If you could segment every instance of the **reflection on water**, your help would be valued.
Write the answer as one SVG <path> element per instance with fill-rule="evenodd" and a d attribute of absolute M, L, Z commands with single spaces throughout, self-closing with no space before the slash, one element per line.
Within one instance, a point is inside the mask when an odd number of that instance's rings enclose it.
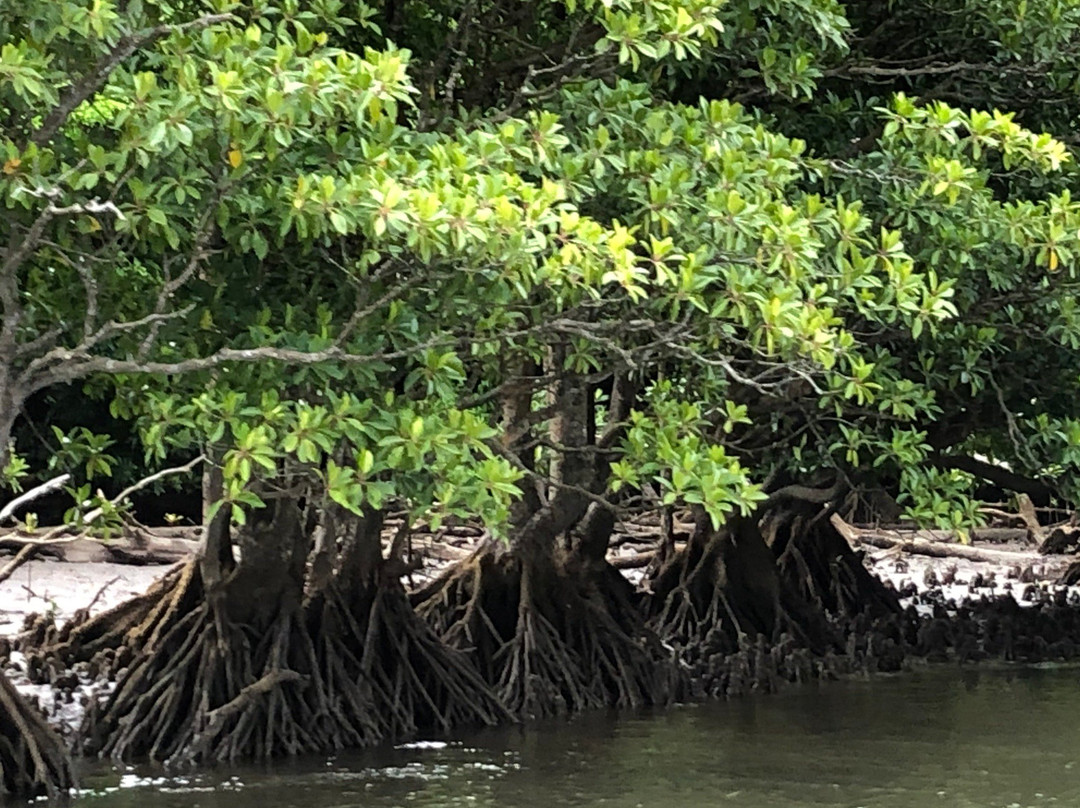
<path fill-rule="evenodd" d="M 1080 806 L 1080 668 L 965 670 L 950 667 L 894 677 L 792 688 L 784 694 L 632 715 L 591 715 L 575 720 L 480 732 L 458 741 L 424 743 L 277 766 L 269 770 L 237 770 L 177 779 L 108 774 L 87 778 L 91 791 L 76 808 L 369 808 L 397 806 L 500 806 L 504 808 L 551 808 L 555 806 L 655 806 L 773 808 L 924 808 L 1022 808 L 1047 805 Z"/>

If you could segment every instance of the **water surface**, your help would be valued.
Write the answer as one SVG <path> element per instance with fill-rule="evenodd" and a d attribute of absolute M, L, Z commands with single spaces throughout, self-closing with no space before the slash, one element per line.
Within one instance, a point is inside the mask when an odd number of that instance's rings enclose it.
<path fill-rule="evenodd" d="M 270 769 L 231 770 L 184 778 L 154 778 L 138 772 L 99 774 L 85 784 L 94 791 L 76 803 L 76 808 L 385 808 L 392 806 L 500 806 L 504 808 L 553 808 L 557 806 L 791 808 L 1023 808 L 1048 805 L 1080 806 L 1080 667 L 962 670 L 951 666 L 895 676 L 792 688 L 782 694 L 637 714 L 601 715 L 470 734 L 456 741 L 428 743 L 291 763 Z"/>

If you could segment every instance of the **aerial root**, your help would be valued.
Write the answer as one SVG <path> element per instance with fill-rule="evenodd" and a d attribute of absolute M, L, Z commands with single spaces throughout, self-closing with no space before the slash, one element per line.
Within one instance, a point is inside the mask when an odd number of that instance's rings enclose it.
<path fill-rule="evenodd" d="M 363 683 L 340 674 L 340 663 L 326 655 L 337 649 L 331 644 L 313 642 L 298 606 L 266 613 L 257 626 L 232 622 L 222 597 L 205 597 L 196 564 L 191 564 L 140 600 L 140 608 L 129 613 L 115 611 L 110 630 L 95 632 L 94 643 L 108 642 L 104 653 L 116 653 L 116 687 L 104 703 L 89 710 L 81 733 L 85 752 L 125 760 L 145 758 L 166 763 L 201 763 L 324 751 L 369 744 L 381 739 L 372 719 L 372 700 Z M 93 646 L 78 643 L 73 650 L 85 655 Z"/>
<path fill-rule="evenodd" d="M 355 684 L 332 701 L 322 679 L 314 646 L 295 614 L 281 614 L 266 632 L 233 624 L 207 603 L 179 618 L 157 644 L 138 653 L 93 724 L 85 729 L 86 751 L 125 760 L 143 758 L 166 763 L 209 763 L 332 750 L 372 740 L 350 717 L 353 711 L 340 709 L 351 695 L 356 706 L 367 705 Z"/>
<path fill-rule="evenodd" d="M 21 798 L 45 796 L 52 798 L 67 794 L 75 783 L 70 757 L 62 741 L 47 724 L 42 716 L 22 698 L 8 680 L 0 673 L 0 794 L 8 794 Z"/>
<path fill-rule="evenodd" d="M 409 737 L 421 730 L 447 731 L 455 726 L 483 724 L 492 725 L 510 719 L 510 715 L 481 677 L 467 656 L 442 643 L 427 624 L 416 615 L 399 585 L 392 583 L 370 588 L 366 597 L 354 598 L 349 608 L 339 596 L 328 597 L 324 608 L 328 609 L 322 626 L 340 626 L 343 630 L 323 631 L 327 637 L 340 637 L 341 652 L 335 655 L 342 660 L 344 674 L 369 683 L 382 736 L 391 739 Z"/>
<path fill-rule="evenodd" d="M 38 630 L 20 637 L 20 648 L 28 655 L 55 659 L 68 666 L 81 662 L 92 663 L 95 675 L 99 673 L 110 676 L 126 665 L 132 649 L 145 649 L 153 646 L 184 615 L 196 608 L 203 595 L 201 583 L 195 562 L 190 562 L 164 575 L 145 592 L 91 618 L 85 610 L 80 610 L 59 630 Z M 124 653 L 118 653 L 125 648 L 130 649 Z"/>
<path fill-rule="evenodd" d="M 593 580 L 559 570 L 545 570 L 543 585 L 533 585 L 531 565 L 508 556 L 495 560 L 474 557 L 448 573 L 430 593 L 419 609 L 443 640 L 469 654 L 506 707 L 516 715 L 527 717 L 557 715 L 600 707 L 632 707 L 666 702 L 675 696 L 679 676 L 668 654 L 603 583 L 602 575 Z"/>
<path fill-rule="evenodd" d="M 234 623 L 218 597 L 190 599 L 187 586 L 172 586 L 144 616 L 137 632 L 128 631 L 125 647 L 131 663 L 120 672 L 114 691 L 100 708 L 89 713 L 83 732 L 86 752 L 126 760 L 146 758 L 171 764 L 207 763 L 331 751 L 408 737 L 425 728 L 443 731 L 463 724 L 495 724 L 511 717 L 465 655 L 446 647 L 413 612 L 402 589 L 395 583 L 371 588 L 371 597 L 346 600 L 332 593 L 315 596 L 307 604 L 265 616 L 258 626 Z"/>

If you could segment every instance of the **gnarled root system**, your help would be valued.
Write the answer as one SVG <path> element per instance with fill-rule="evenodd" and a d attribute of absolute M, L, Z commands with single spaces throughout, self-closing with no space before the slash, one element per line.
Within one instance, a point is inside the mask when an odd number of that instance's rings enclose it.
<path fill-rule="evenodd" d="M 420 730 L 430 729 L 443 732 L 460 725 L 494 725 L 511 717 L 465 654 L 442 644 L 427 624 L 416 615 L 398 581 L 364 587 L 362 594 L 346 597 L 333 586 L 328 594 L 314 598 L 308 606 L 309 621 L 325 671 L 338 681 L 364 681 L 372 699 L 372 711 L 380 738 L 395 739 L 411 736 Z"/>
<path fill-rule="evenodd" d="M 85 731 L 86 751 L 121 759 L 148 759 L 167 762 L 208 762 L 322 751 L 374 742 L 380 738 L 373 714 L 370 689 L 361 682 L 338 679 L 321 658 L 298 609 L 284 606 L 265 613 L 265 619 L 247 622 L 232 618 L 223 592 L 206 598 L 188 598 L 192 588 L 199 586 L 197 566 L 193 563 L 188 582 L 165 590 L 138 630 L 127 632 L 124 647 L 131 663 L 119 672 L 115 689 L 99 712 L 89 714 Z"/>
<path fill-rule="evenodd" d="M 644 626 L 630 601 L 626 583 L 610 567 L 598 569 L 543 560 L 524 559 L 508 551 L 486 546 L 471 558 L 454 567 L 431 586 L 417 594 L 418 610 L 446 643 L 469 653 L 482 675 L 512 712 L 521 716 L 548 716 L 605 706 L 630 707 L 666 702 L 676 696 L 681 679 L 667 651 Z"/>

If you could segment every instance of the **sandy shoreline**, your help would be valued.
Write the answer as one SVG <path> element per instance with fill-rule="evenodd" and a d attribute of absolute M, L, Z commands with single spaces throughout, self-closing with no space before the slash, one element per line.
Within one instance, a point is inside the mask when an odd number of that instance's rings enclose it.
<path fill-rule="evenodd" d="M 12 637 L 20 631 L 27 615 L 52 613 L 59 626 L 77 611 L 91 605 L 91 614 L 97 614 L 141 593 L 171 569 L 174 565 L 152 565 L 142 566 L 105 562 L 72 562 L 44 559 L 27 562 L 8 580 L 0 583 L 0 637 Z M 900 591 L 940 589 L 947 599 L 1011 594 L 1021 603 L 1031 603 L 1031 586 L 1038 593 L 1052 594 L 1062 589 L 1053 583 L 1075 558 L 1071 556 L 1043 556 L 1034 551 L 1023 553 L 1026 570 L 994 563 L 903 554 L 867 547 L 866 567 Z M 417 577 L 435 575 L 449 561 L 432 559 Z M 640 570 L 626 570 L 624 574 L 632 579 L 640 577 Z M 1029 599 L 1023 598 L 1026 589 Z"/>
<path fill-rule="evenodd" d="M 10 579 L 0 584 L 0 637 L 11 637 L 20 632 L 27 615 L 52 613 L 59 626 L 79 610 L 91 606 L 91 614 L 99 613 L 141 593 L 171 569 L 173 565 L 138 566 L 106 562 L 68 562 L 46 559 L 27 562 Z M 940 589 L 947 599 L 1011 594 L 1022 604 L 1031 602 L 1032 586 L 1039 599 L 1062 589 L 1053 583 L 1074 559 L 1070 556 L 1043 556 L 1034 551 L 1023 553 L 1026 570 L 998 564 L 960 559 L 945 559 L 866 548 L 866 567 L 899 591 Z M 422 577 L 433 575 L 449 562 L 443 561 L 424 566 Z M 628 570 L 624 573 L 632 579 L 640 577 L 640 570 Z M 1080 597 L 1080 588 L 1068 588 L 1073 591 Z"/>
<path fill-rule="evenodd" d="M 20 630 L 27 615 L 34 613 L 53 613 L 59 625 L 79 610 L 86 607 L 98 596 L 92 611 L 96 613 L 112 607 L 140 593 L 172 567 L 166 565 L 138 566 L 104 562 L 73 563 L 54 560 L 33 560 L 20 567 L 11 578 L 0 584 L 0 636 L 12 636 Z"/>

